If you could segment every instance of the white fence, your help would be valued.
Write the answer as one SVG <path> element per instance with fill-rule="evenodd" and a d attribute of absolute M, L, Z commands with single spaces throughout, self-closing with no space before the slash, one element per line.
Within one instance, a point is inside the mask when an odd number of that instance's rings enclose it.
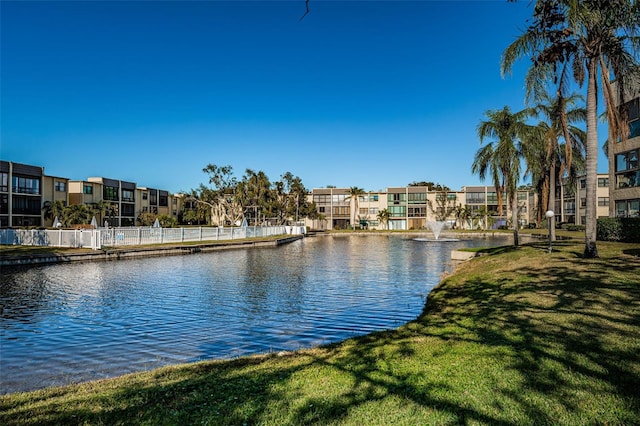
<path fill-rule="evenodd" d="M 7 229 L 0 229 L 0 245 L 21 245 L 59 247 L 91 248 L 97 250 L 105 246 L 111 247 L 124 246 L 206 241 L 229 240 L 290 234 L 305 234 L 305 228 L 298 226 L 270 226 L 268 227 L 245 227 L 227 228 L 209 227 L 187 228 L 160 228 L 138 227 L 67 230 L 59 229 L 31 230 Z"/>

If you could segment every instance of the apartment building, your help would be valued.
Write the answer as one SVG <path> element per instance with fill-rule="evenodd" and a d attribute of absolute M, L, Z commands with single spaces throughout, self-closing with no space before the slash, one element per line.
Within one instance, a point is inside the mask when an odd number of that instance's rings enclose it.
<path fill-rule="evenodd" d="M 498 197 L 495 188 L 487 186 L 474 186 L 464 187 L 459 191 L 429 191 L 427 187 L 415 186 L 406 187 L 390 187 L 385 190 L 367 192 L 356 197 L 350 196 L 350 188 L 316 188 L 311 191 L 308 200 L 316 204 L 318 215 L 317 219 L 307 219 L 306 225 L 313 229 L 322 230 L 345 229 L 355 226 L 360 228 L 401 230 L 426 229 L 428 221 L 440 220 L 447 221 L 451 227 L 473 228 L 478 227 L 488 228 L 506 225 L 510 212 L 504 196 L 502 214 L 499 214 Z M 528 191 L 518 191 L 519 222 L 523 227 L 532 221 L 531 214 L 534 210 L 535 197 Z M 385 210 L 389 213 L 386 223 L 381 223 L 378 213 Z M 480 217 L 484 217 L 483 223 L 478 222 Z M 461 208 L 466 211 L 459 215 Z"/>
<path fill-rule="evenodd" d="M 66 206 L 71 205 L 106 206 L 102 217 L 96 217 L 101 226 L 106 222 L 109 226 L 135 226 L 138 214 L 146 212 L 177 217 L 181 204 L 181 196 L 171 194 L 165 190 L 139 187 L 133 182 L 101 177 L 90 177 L 86 180 L 71 180 L 67 178 L 46 175 L 43 167 L 0 160 L 0 227 L 49 227 L 53 225 L 53 218 L 44 218 L 43 207 L 47 202 L 61 201 Z"/>
<path fill-rule="evenodd" d="M 571 223 L 579 225 L 585 225 L 586 219 L 586 176 L 582 176 L 577 179 L 576 185 L 570 185 L 566 180 L 560 185 L 556 186 L 554 211 L 556 215 L 556 222 L 562 222 Z M 609 184 L 610 182 L 608 174 L 598 174 L 597 187 L 597 217 L 609 217 L 610 213 L 610 191 Z"/>
<path fill-rule="evenodd" d="M 609 217 L 640 217 L 640 163 L 639 159 L 640 153 L 640 84 L 627 89 L 627 94 L 630 101 L 618 106 L 628 118 L 630 131 L 628 137 L 608 144 L 609 174 L 610 184 L 610 194 Z"/>

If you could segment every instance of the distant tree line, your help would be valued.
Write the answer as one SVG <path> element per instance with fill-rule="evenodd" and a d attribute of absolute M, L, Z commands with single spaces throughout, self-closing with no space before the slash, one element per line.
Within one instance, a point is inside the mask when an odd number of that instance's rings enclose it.
<path fill-rule="evenodd" d="M 244 222 L 249 225 L 259 225 L 264 224 L 281 225 L 308 217 L 313 218 L 317 215 L 315 204 L 307 201 L 308 192 L 301 179 L 289 172 L 284 173 L 278 180 L 272 182 L 264 172 L 246 169 L 244 174 L 239 180 L 234 174 L 232 165 L 220 166 L 209 163 L 203 170 L 209 177 L 208 184 L 202 184 L 197 188 L 190 191 L 185 198 L 185 207 L 180 218 L 182 222 L 194 224 L 205 223 L 214 226 L 238 225 Z"/>

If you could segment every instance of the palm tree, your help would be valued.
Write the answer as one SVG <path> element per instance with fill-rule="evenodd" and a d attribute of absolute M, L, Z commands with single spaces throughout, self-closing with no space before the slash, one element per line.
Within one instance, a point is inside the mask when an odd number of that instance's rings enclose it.
<path fill-rule="evenodd" d="M 469 206 L 463 206 L 462 204 L 458 204 L 454 209 L 453 213 L 456 219 L 456 223 L 460 223 L 460 229 L 465 229 L 465 225 L 467 221 L 471 218 L 471 210 Z"/>
<path fill-rule="evenodd" d="M 531 114 L 531 110 L 527 109 L 519 112 L 512 113 L 509 107 L 505 106 L 502 110 L 490 110 L 484 113 L 488 119 L 479 123 L 477 130 L 481 143 L 487 138 L 494 139 L 477 151 L 472 166 L 472 172 L 478 174 L 483 181 L 489 172 L 497 193 L 498 201 L 498 213 L 502 215 L 502 193 L 506 193 L 512 212 L 512 223 L 514 234 L 514 245 L 519 246 L 518 223 L 517 189 L 521 174 L 521 154 L 520 141 L 532 129 L 524 122 Z"/>
<path fill-rule="evenodd" d="M 115 213 L 115 207 L 113 203 L 104 201 L 105 200 L 101 200 L 91 206 L 92 213 L 98 215 L 100 224 L 103 224 L 105 219 L 114 215 Z"/>
<path fill-rule="evenodd" d="M 352 228 L 355 229 L 356 219 L 358 215 L 359 201 L 359 196 L 366 194 L 364 189 L 354 186 L 349 189 L 349 195 L 344 200 L 350 199 L 353 206 L 350 216 L 351 218 Z"/>
<path fill-rule="evenodd" d="M 501 68 L 503 75 L 510 72 L 515 61 L 523 57 L 531 58 L 532 64 L 526 76 L 527 99 L 538 99 L 549 84 L 555 85 L 560 93 L 565 93 L 571 78 L 581 86 L 587 82 L 586 110 L 587 114 L 586 152 L 586 222 L 584 258 L 599 257 L 596 242 L 597 228 L 597 172 L 598 138 L 597 120 L 599 83 L 602 88 L 608 122 L 609 140 L 627 137 L 629 129 L 625 118 L 615 105 L 624 103 L 628 96 L 625 90 L 630 82 L 637 82 L 640 71 L 638 62 L 640 22 L 640 8 L 636 0 L 583 0 L 579 1 L 565 0 L 537 0 L 534 9 L 533 18 L 527 29 L 503 53 Z M 612 82 L 612 76 L 616 82 L 615 88 Z"/>
<path fill-rule="evenodd" d="M 70 226 L 76 224 L 89 224 L 91 220 L 92 216 L 92 211 L 84 204 L 75 204 L 68 207 L 65 211 L 63 222 L 66 226 Z"/>
<path fill-rule="evenodd" d="M 44 203 L 42 208 L 45 219 L 53 219 L 56 217 L 58 217 L 60 221 L 64 215 L 67 208 L 64 202 L 60 200 L 54 201 L 47 201 Z"/>
<path fill-rule="evenodd" d="M 478 220 L 478 223 L 482 223 L 481 229 L 486 230 L 489 226 L 489 220 L 490 216 L 486 206 L 482 205 L 483 206 L 479 206 L 476 210 L 472 212 L 472 222 L 474 218 L 475 219 Z"/>
<path fill-rule="evenodd" d="M 390 213 L 388 209 L 384 208 L 386 209 L 379 210 L 376 217 L 379 221 L 381 224 L 385 225 L 385 229 L 389 229 L 387 225 L 390 217 Z"/>
<path fill-rule="evenodd" d="M 565 176 L 569 176 L 569 182 L 575 182 L 578 172 L 583 164 L 585 132 L 572 124 L 578 122 L 583 122 L 586 118 L 586 110 L 575 105 L 583 100 L 582 96 L 574 93 L 566 97 L 559 93 L 553 97 L 544 92 L 535 108 L 538 116 L 542 115 L 543 119 L 527 137 L 523 149 L 530 173 L 538 191 L 539 200 L 537 218 L 539 223 L 546 209 L 554 212 L 556 180 L 562 180 Z M 551 217 L 551 239 L 555 241 L 555 231 L 554 218 Z"/>

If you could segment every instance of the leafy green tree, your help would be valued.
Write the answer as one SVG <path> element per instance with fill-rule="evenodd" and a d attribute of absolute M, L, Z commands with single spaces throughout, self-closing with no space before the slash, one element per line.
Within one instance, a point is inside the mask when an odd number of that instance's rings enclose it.
<path fill-rule="evenodd" d="M 236 200 L 245 216 L 249 218 L 249 223 L 253 222 L 255 224 L 261 223 L 260 216 L 264 219 L 278 217 L 278 208 L 284 206 L 278 206 L 271 187 L 271 183 L 267 175 L 262 171 L 255 172 L 253 169 L 246 169 L 243 179 L 238 183 L 236 193 Z"/>
<path fill-rule="evenodd" d="M 297 221 L 302 217 L 310 217 L 315 215 L 316 211 L 315 204 L 307 202 L 307 196 L 308 192 L 304 186 L 301 179 L 289 172 L 282 175 L 280 180 L 275 182 L 273 186 L 273 194 L 272 198 L 273 208 L 279 224 L 283 224 L 289 219 Z"/>
<path fill-rule="evenodd" d="M 177 218 L 164 214 L 162 214 L 157 216 L 158 221 L 161 227 L 164 228 L 170 228 L 177 227 L 178 223 Z"/>
<path fill-rule="evenodd" d="M 627 119 L 615 105 L 623 104 L 628 97 L 628 86 L 639 81 L 640 67 L 638 63 L 640 22 L 640 6 L 636 0 L 537 0 L 535 4 L 533 16 L 524 32 L 504 51 L 501 63 L 502 75 L 510 73 L 515 62 L 521 58 L 530 58 L 532 62 L 525 79 L 528 99 L 538 99 L 541 94 L 547 92 L 547 85 L 554 85 L 562 94 L 571 78 L 581 86 L 586 83 L 586 110 L 587 114 L 586 149 L 586 222 L 584 258 L 598 258 L 596 225 L 597 215 L 598 99 L 599 92 L 604 97 L 610 140 L 627 137 L 629 130 Z"/>
<path fill-rule="evenodd" d="M 149 212 L 143 212 L 138 215 L 137 220 L 140 226 L 152 226 L 155 222 L 157 215 L 153 213 Z"/>
<path fill-rule="evenodd" d="M 431 200 L 427 200 L 427 204 L 430 210 L 435 216 L 436 221 L 444 221 L 448 219 L 454 213 L 456 208 L 455 198 L 449 198 L 449 192 L 445 190 L 437 191 L 435 199 L 435 208 Z"/>
<path fill-rule="evenodd" d="M 480 122 L 476 131 L 482 144 L 487 138 L 493 139 L 476 152 L 472 166 L 472 172 L 484 180 L 489 173 L 496 189 L 498 200 L 498 212 L 501 216 L 503 202 L 502 195 L 505 191 L 512 211 L 512 221 L 515 247 L 519 245 L 517 190 L 521 175 L 521 139 L 532 129 L 526 123 L 526 119 L 531 115 L 531 111 L 527 109 L 513 113 L 507 105 L 501 110 L 490 110 L 485 113 L 487 119 Z"/>
<path fill-rule="evenodd" d="M 422 181 L 415 181 L 408 184 L 409 187 L 422 186 L 427 187 L 428 191 L 450 191 L 449 187 L 445 185 L 441 185 L 440 183 L 436 183 L 429 181 L 430 182 Z"/>
<path fill-rule="evenodd" d="M 202 171 L 209 175 L 209 186 L 201 184 L 198 189 L 192 190 L 190 194 L 185 198 L 185 201 L 198 203 L 208 207 L 209 211 L 209 221 L 212 226 L 223 226 L 228 223 L 235 223 L 241 215 L 242 211 L 236 203 L 237 180 L 233 174 L 233 169 L 230 165 L 222 166 L 218 166 L 214 164 L 208 164 Z"/>

